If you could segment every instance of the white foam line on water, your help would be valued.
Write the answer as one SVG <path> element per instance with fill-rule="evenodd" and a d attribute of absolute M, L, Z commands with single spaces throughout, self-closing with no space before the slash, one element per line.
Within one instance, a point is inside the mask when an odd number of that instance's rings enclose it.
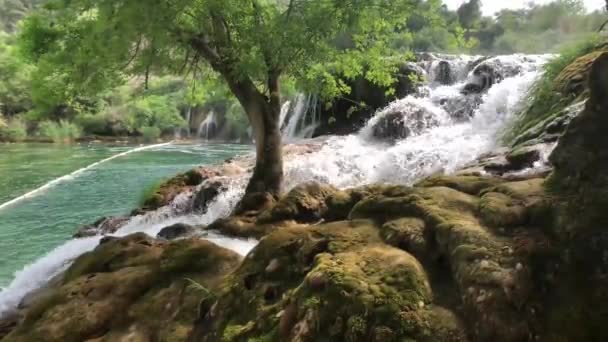
<path fill-rule="evenodd" d="M 47 190 L 63 182 L 73 179 L 84 172 L 85 172 L 102 164 L 112 160 L 118 158 L 137 152 L 169 145 L 173 142 L 168 143 L 165 143 L 140 147 L 129 150 L 112 156 L 84 167 L 73 172 L 50 181 L 38 188 L 16 198 L 0 205 L 0 210 L 6 208 L 23 200 L 34 197 Z"/>

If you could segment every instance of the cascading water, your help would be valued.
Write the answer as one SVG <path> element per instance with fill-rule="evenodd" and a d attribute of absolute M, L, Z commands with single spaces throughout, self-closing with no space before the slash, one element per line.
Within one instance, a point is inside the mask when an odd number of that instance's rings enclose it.
<path fill-rule="evenodd" d="M 188 109 L 186 113 L 186 127 L 187 137 L 191 137 L 191 124 L 192 110 L 192 106 L 188 106 Z"/>
<path fill-rule="evenodd" d="M 494 148 L 500 131 L 516 112 L 523 97 L 540 72 L 540 68 L 548 56 L 516 56 L 496 57 L 502 65 L 520 65 L 520 71 L 515 75 L 508 75 L 473 102 L 471 95 L 464 95 L 462 91 L 466 84 L 466 77 L 471 58 L 457 59 L 452 65 L 461 68 L 453 71 L 457 76 L 454 84 L 445 86 L 434 82 L 429 83 L 419 93 L 396 101 L 377 113 L 359 133 L 345 137 L 331 137 L 325 141 L 319 151 L 290 158 L 285 161 L 285 188 L 289 189 L 300 183 L 313 180 L 328 183 L 341 188 L 345 188 L 378 182 L 410 184 L 435 172 L 452 172 Z M 220 194 L 209 206 L 205 215 L 196 215 L 186 210 L 187 196 L 178 196 L 172 205 L 143 216 L 134 217 L 115 234 L 121 236 L 142 231 L 154 236 L 160 229 L 173 223 L 207 224 L 218 218 L 229 215 L 244 191 L 247 180 L 246 176 L 232 178 L 227 185 L 228 190 Z M 95 247 L 100 238 L 95 237 L 70 241 L 17 273 L 16 278 L 9 287 L 0 293 L 0 315 L 16 306 L 25 294 L 39 287 L 66 268 L 75 257 Z M 306 130 L 300 130 L 313 100 L 309 97 L 300 94 L 293 104 L 284 105 L 284 137 L 293 139 Z M 374 133 L 379 123 L 389 116 L 396 117 L 397 122 L 406 134 L 388 142 Z M 205 238 L 245 255 L 255 245 L 256 241 L 232 239 L 212 234 Z M 459 112 L 463 105 L 471 105 L 470 114 L 462 116 Z M 309 125 L 319 121 L 318 114 L 312 114 Z M 291 116 L 286 112 L 292 105 Z"/>
<path fill-rule="evenodd" d="M 317 97 L 313 95 L 298 94 L 291 109 L 291 104 L 287 107 L 284 106 L 281 115 L 282 115 L 281 126 L 284 140 L 290 142 L 304 139 L 308 139 L 312 137 L 316 128 L 319 126 L 320 118 L 320 114 L 316 109 Z"/>
<path fill-rule="evenodd" d="M 197 137 L 206 139 L 207 140 L 214 134 L 217 129 L 218 126 L 216 120 L 216 115 L 214 111 L 210 111 L 205 119 L 200 125 L 197 133 Z"/>
<path fill-rule="evenodd" d="M 465 98 L 461 91 L 465 84 L 465 79 L 451 86 L 428 85 L 424 96 L 413 95 L 396 101 L 377 113 L 359 133 L 346 137 L 333 137 L 328 140 L 320 151 L 289 162 L 286 166 L 286 189 L 304 181 L 315 180 L 332 184 L 339 187 L 349 187 L 378 182 L 410 184 L 435 172 L 451 172 L 496 147 L 498 133 L 517 111 L 521 100 L 539 74 L 547 56 L 516 56 L 499 57 L 504 64 L 523 64 L 522 72 L 506 79 L 492 87 L 481 99 L 481 104 L 474 110 L 473 117 L 465 121 L 453 117 L 447 106 L 449 98 Z M 391 113 L 401 113 L 406 116 L 412 113 L 413 106 L 418 111 L 425 113 L 426 123 L 422 126 L 418 120 L 409 123 L 421 126 L 410 128 L 411 134 L 393 144 L 380 141 L 372 135 L 374 127 L 381 118 Z M 407 126 L 409 117 L 404 119 Z"/>

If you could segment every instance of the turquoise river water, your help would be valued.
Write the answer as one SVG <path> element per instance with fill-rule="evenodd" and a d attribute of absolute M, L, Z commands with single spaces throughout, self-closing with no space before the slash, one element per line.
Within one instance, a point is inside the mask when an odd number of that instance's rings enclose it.
<path fill-rule="evenodd" d="M 122 215 L 128 213 L 137 206 L 143 190 L 162 180 L 198 165 L 216 164 L 230 157 L 251 151 L 250 146 L 225 144 L 177 145 L 171 144 L 133 151 L 134 146 L 115 146 L 99 144 L 62 145 L 42 144 L 0 144 L 0 288 L 8 286 L 15 273 L 69 239 L 80 225 L 90 223 L 102 216 Z M 41 187 L 41 190 L 25 198 L 20 197 Z M 114 156 L 111 160 L 103 161 Z"/>

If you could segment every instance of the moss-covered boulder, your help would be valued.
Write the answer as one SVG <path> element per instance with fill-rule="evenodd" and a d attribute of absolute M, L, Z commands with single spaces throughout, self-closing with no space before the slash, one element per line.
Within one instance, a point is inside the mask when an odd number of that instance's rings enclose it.
<path fill-rule="evenodd" d="M 197 316 L 199 304 L 202 298 L 213 296 L 224 275 L 237 267 L 241 257 L 232 252 L 205 241 L 195 239 L 183 240 L 171 243 L 153 239 L 143 234 L 136 234 L 123 238 L 107 239 L 94 250 L 78 258 L 67 271 L 61 284 L 33 302 L 26 310 L 23 318 L 16 327 L 3 341 L 153 341 L 184 341 L 191 332 L 192 323 Z M 192 281 L 199 282 L 200 286 L 192 286 Z"/>
<path fill-rule="evenodd" d="M 154 210 L 167 205 L 178 195 L 188 191 L 192 191 L 195 187 L 201 184 L 206 180 L 220 175 L 219 171 L 212 168 L 196 168 L 184 173 L 176 176 L 161 183 L 150 191 L 142 200 L 142 209 L 146 211 L 150 210 Z"/>
<path fill-rule="evenodd" d="M 608 117 L 606 113 L 608 106 L 608 53 L 598 56 L 593 65 L 589 80 L 591 98 L 586 104 L 585 109 L 571 124 L 550 158 L 555 167 L 555 171 L 551 178 L 552 187 L 562 194 L 568 194 L 575 197 L 576 201 L 569 201 L 570 206 L 570 224 L 589 227 L 608 225 L 608 214 L 602 209 L 608 207 L 608 150 L 606 149 L 605 136 L 608 129 Z M 585 215 L 581 215 L 584 211 Z"/>
<path fill-rule="evenodd" d="M 327 212 L 328 208 L 326 202 L 329 197 L 336 194 L 339 190 L 332 186 L 312 182 L 296 186 L 287 195 L 282 198 L 271 208 L 260 215 L 258 219 L 259 223 L 267 223 L 291 220 L 299 222 L 308 223 L 319 222 Z"/>
<path fill-rule="evenodd" d="M 434 304 L 430 282 L 421 264 L 407 252 L 384 244 L 379 234 L 379 227 L 369 220 L 354 220 L 309 227 L 284 229 L 268 235 L 226 282 L 219 300 L 202 316 L 192 340 L 200 341 L 401 341 L 409 339 L 421 341 L 466 341 L 464 330 L 455 315 L 448 310 Z"/>

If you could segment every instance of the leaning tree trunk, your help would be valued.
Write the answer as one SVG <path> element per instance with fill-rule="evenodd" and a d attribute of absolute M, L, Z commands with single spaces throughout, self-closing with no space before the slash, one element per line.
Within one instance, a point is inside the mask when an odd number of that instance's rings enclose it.
<path fill-rule="evenodd" d="M 244 80 L 229 82 L 230 87 L 244 109 L 253 129 L 256 146 L 256 163 L 252 176 L 246 189 L 245 197 L 258 197 L 257 195 L 271 196 L 276 198 L 280 195 L 283 178 L 283 163 L 281 134 L 279 124 L 280 106 L 278 76 L 269 76 L 268 84 L 270 89 L 269 96 L 262 94 L 250 80 Z"/>
<path fill-rule="evenodd" d="M 275 197 L 280 195 L 283 178 L 282 144 L 280 131 L 278 120 L 280 113 L 280 107 L 273 106 L 270 102 L 252 103 L 249 101 L 243 105 L 253 127 L 256 149 L 256 163 L 253 174 L 246 189 L 246 194 L 259 193 L 268 193 Z"/>

